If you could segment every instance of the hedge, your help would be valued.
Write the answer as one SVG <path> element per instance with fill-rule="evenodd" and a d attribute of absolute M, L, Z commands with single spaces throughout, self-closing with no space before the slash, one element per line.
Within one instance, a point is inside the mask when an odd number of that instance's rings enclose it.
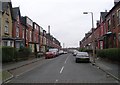
<path fill-rule="evenodd" d="M 91 49 L 80 48 L 79 51 L 81 52 L 85 52 L 92 53 L 94 51 Z"/>
<path fill-rule="evenodd" d="M 120 61 L 120 48 L 108 48 L 110 49 L 97 50 L 97 56 L 102 58 L 106 58 L 111 60 Z"/>
<path fill-rule="evenodd" d="M 25 48 L 27 47 L 23 48 L 20 48 L 19 50 L 13 47 L 10 47 L 6 46 L 8 47 L 4 46 L 2 48 L 2 61 L 3 63 L 8 62 L 16 61 L 28 59 L 30 54 L 31 54 L 31 49 L 29 48 Z"/>
<path fill-rule="evenodd" d="M 30 48 L 23 47 L 25 48 L 20 48 L 18 51 L 18 52 L 23 53 L 24 56 L 28 57 L 31 53 L 32 52 Z"/>
<path fill-rule="evenodd" d="M 10 47 L 6 46 L 8 47 L 4 46 L 2 48 L 2 62 L 8 62 L 13 61 L 13 60 L 15 57 L 16 53 L 16 49 L 12 47 Z"/>

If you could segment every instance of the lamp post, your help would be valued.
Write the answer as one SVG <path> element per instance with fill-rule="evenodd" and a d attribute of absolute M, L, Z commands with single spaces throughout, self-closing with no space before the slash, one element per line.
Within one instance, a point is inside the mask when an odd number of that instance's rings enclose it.
<path fill-rule="evenodd" d="M 94 31 L 93 34 L 93 63 L 95 63 L 95 40 Z M 87 12 L 83 12 L 83 14 L 89 14 L 90 13 L 92 18 L 92 30 L 94 27 L 94 23 L 93 16 L 93 12 Z"/>

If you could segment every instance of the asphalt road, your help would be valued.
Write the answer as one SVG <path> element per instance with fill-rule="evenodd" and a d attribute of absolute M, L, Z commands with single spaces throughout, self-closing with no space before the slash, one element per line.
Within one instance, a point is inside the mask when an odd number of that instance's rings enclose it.
<path fill-rule="evenodd" d="M 117 81 L 110 77 L 107 77 L 105 73 L 99 69 L 94 66 L 91 65 L 91 63 L 75 63 L 75 57 L 70 54 L 63 54 L 65 55 L 61 55 L 55 58 L 51 59 L 44 60 L 44 63 L 43 63 L 39 65 L 39 64 L 38 62 L 38 66 L 36 67 L 34 66 L 30 68 L 34 68 L 25 73 L 11 80 L 9 83 L 116 83 Z"/>

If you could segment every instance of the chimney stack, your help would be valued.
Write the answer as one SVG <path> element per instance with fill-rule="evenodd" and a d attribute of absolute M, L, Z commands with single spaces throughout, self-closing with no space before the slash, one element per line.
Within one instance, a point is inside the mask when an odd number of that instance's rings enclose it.
<path fill-rule="evenodd" d="M 50 34 L 50 25 L 48 25 L 48 34 Z"/>
<path fill-rule="evenodd" d="M 114 0 L 114 5 L 116 5 L 120 0 Z"/>
<path fill-rule="evenodd" d="M 100 22 L 98 19 L 96 25 L 99 26 Z"/>

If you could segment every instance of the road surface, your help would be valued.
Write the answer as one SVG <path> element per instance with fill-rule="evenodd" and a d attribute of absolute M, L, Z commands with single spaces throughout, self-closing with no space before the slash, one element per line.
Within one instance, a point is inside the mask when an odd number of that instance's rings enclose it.
<path fill-rule="evenodd" d="M 65 54 L 61 55 L 55 58 L 49 59 L 45 59 L 42 64 L 37 63 L 37 66 L 32 66 L 30 70 L 22 74 L 8 82 L 11 83 L 55 83 L 53 84 L 60 83 L 116 83 L 117 81 L 110 77 L 109 77 L 102 71 L 96 67 L 92 65 L 90 64 L 92 63 L 75 63 L 75 57 L 71 54 Z"/>

